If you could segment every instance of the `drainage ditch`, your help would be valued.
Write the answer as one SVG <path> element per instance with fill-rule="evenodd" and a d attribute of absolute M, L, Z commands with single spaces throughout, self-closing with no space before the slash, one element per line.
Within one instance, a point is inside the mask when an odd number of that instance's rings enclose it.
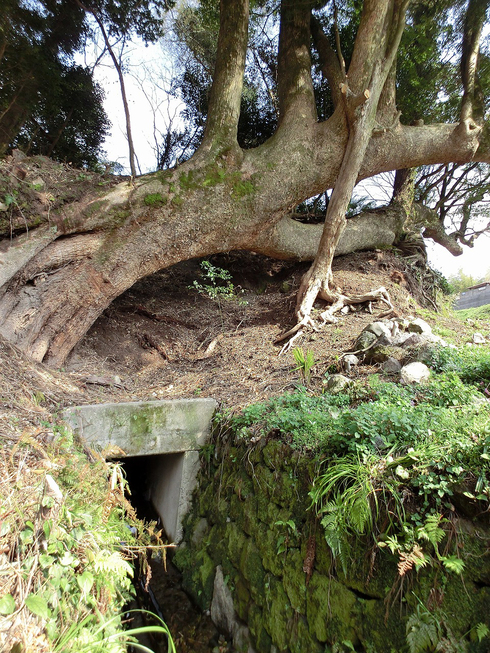
<path fill-rule="evenodd" d="M 135 578 L 136 597 L 132 605 L 127 607 L 147 610 L 157 614 L 167 625 L 170 631 L 178 653 L 231 653 L 233 649 L 213 623 L 209 615 L 201 612 L 182 588 L 181 575 L 173 563 L 171 549 L 167 553 L 166 565 L 154 555 L 149 561 L 152 576 L 147 584 L 145 578 Z M 120 459 L 125 472 L 130 494 L 128 498 L 135 509 L 139 518 L 148 521 L 156 521 L 160 524 L 160 519 L 151 502 L 149 481 L 152 477 L 154 461 L 150 455 Z M 149 636 L 140 642 L 149 647 L 156 653 L 167 653 L 167 643 L 164 637 Z"/>

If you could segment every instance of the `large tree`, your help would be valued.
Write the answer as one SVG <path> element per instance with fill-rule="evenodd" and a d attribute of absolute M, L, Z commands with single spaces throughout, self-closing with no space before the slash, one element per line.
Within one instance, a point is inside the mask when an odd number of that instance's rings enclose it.
<path fill-rule="evenodd" d="M 51 213 L 44 224 L 5 242 L 0 269 L 0 332 L 34 358 L 58 366 L 110 302 L 140 278 L 186 259 L 234 249 L 246 249 L 277 257 L 309 258 L 315 252 L 315 259 L 300 288 L 296 313 L 297 331 L 310 323 L 313 304 L 318 296 L 336 305 L 349 300 L 332 287 L 331 264 L 334 252 L 347 251 L 349 233 L 369 246 L 372 224 L 379 216 L 367 214 L 346 226 L 346 213 L 355 183 L 385 171 L 405 170 L 423 165 L 490 161 L 489 128 L 484 124 L 478 72 L 479 40 L 487 9 L 488 0 L 468 0 L 460 45 L 461 63 L 458 76 L 462 99 L 458 118 L 455 122 L 403 125 L 397 108 L 396 63 L 407 14 L 408 0 L 367 0 L 353 4 L 352 23 L 356 35 L 350 52 L 343 51 L 340 22 L 332 11 L 330 31 L 324 29 L 330 4 L 303 0 L 281 0 L 277 68 L 278 124 L 274 134 L 261 145 L 245 150 L 238 145 L 237 134 L 248 45 L 249 0 L 220 0 L 220 25 L 213 82 L 209 96 L 206 126 L 200 146 L 189 160 L 174 169 L 143 176 L 120 184 L 108 192 L 94 190 L 91 196 Z M 299 223 L 288 217 L 299 203 L 332 188 L 324 227 Z M 311 42 L 318 52 L 333 108 L 330 117 L 319 121 L 312 79 Z M 406 217 L 405 202 L 399 202 L 383 227 L 388 244 Z M 450 15 L 461 3 L 438 2 Z M 256 9 L 268 3 L 253 3 Z M 324 230 L 318 241 L 318 228 Z"/>

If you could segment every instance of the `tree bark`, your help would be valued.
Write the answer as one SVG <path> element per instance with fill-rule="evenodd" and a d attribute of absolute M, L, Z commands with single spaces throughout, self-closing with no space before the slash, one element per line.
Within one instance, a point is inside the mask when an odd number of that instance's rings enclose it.
<path fill-rule="evenodd" d="M 354 187 L 357 181 L 375 125 L 378 104 L 386 81 L 393 65 L 403 29 L 407 2 L 389 1 L 377 2 L 367 0 L 364 4 L 363 12 L 348 76 L 342 84 L 343 106 L 349 134 L 341 166 L 327 210 L 324 229 L 317 254 L 312 266 L 303 279 L 298 294 L 296 312 L 298 328 L 312 323 L 310 315 L 317 296 L 333 303 L 339 296 L 330 290 L 331 278 L 331 266 L 335 250 L 346 224 L 346 215 Z"/>

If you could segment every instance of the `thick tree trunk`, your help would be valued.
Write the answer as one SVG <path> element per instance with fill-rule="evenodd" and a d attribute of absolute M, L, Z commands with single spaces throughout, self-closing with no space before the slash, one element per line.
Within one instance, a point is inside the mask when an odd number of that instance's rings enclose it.
<path fill-rule="evenodd" d="M 313 230 L 286 219 L 300 202 L 334 187 L 320 253 L 301 298 L 310 297 L 309 281 L 314 280 L 320 295 L 332 297 L 328 283 L 331 258 L 340 245 L 346 205 L 355 182 L 382 172 L 426 164 L 473 160 L 490 162 L 490 131 L 483 131 L 469 118 L 456 125 L 402 126 L 397 120 L 381 129 L 372 127 L 383 86 L 376 76 L 387 79 L 392 70 L 398 32 L 391 33 L 386 23 L 395 14 L 386 13 L 386 21 L 380 20 L 381 5 L 400 12 L 403 4 L 394 0 L 367 0 L 351 61 L 352 75 L 336 97 L 338 106 L 330 119 L 320 124 L 316 120 L 311 82 L 309 50 L 309 3 L 282 1 L 280 52 L 280 125 L 274 136 L 255 150 L 243 151 L 237 145 L 236 134 L 247 43 L 248 0 L 221 0 L 223 16 L 218 44 L 218 62 L 210 100 L 210 117 L 202 146 L 191 159 L 174 170 L 138 177 L 133 184 L 121 183 L 107 193 L 94 189 L 94 197 L 49 212 L 44 223 L 30 226 L 28 234 L 6 239 L 0 244 L 0 333 L 36 359 L 58 366 L 110 302 L 139 279 L 183 260 L 235 249 L 249 249 L 280 257 L 311 258 L 314 249 L 313 236 L 303 243 L 302 234 Z M 391 208 L 388 241 L 398 233 L 404 217 L 402 210 Z M 368 247 L 367 217 L 349 223 L 345 234 L 361 229 Z M 342 71 L 331 60 L 328 74 L 335 80 Z M 386 36 L 385 50 L 377 54 L 380 33 Z M 291 239 L 301 239 L 301 247 L 291 247 Z M 301 301 L 299 315 L 306 315 Z M 395 115 L 383 107 L 383 115 Z"/>
<path fill-rule="evenodd" d="M 311 154 L 315 145 L 306 138 L 303 152 L 291 151 L 289 141 L 277 138 L 262 148 L 244 153 L 240 165 L 221 157 L 192 159 L 173 171 L 139 177 L 131 187 L 126 181 L 92 202 L 75 204 L 50 215 L 50 224 L 41 225 L 23 236 L 4 241 L 0 256 L 0 333 L 37 360 L 43 360 L 52 365 L 61 365 L 70 351 L 111 301 L 140 278 L 185 259 L 233 249 L 247 249 L 290 256 L 283 234 L 284 216 L 306 197 L 332 185 L 343 149 L 343 134 L 332 120 L 328 142 L 328 165 L 312 165 Z M 392 136 L 387 134 L 369 145 L 365 159 L 376 161 L 380 159 L 391 168 L 402 167 L 407 155 L 407 145 L 413 143 L 412 156 L 417 156 L 415 149 L 427 149 L 426 137 L 434 146 L 436 129 L 421 127 L 418 139 L 411 138 L 413 128 L 399 128 L 408 138 L 397 135 L 395 148 Z M 460 136 L 460 126 L 453 126 L 452 132 L 444 125 L 446 147 L 440 146 L 439 158 L 465 154 L 469 142 Z M 297 224 L 293 229 L 305 231 L 310 227 Z M 379 171 L 374 167 L 368 171 L 371 175 Z M 490 158 L 482 149 L 480 155 Z"/>

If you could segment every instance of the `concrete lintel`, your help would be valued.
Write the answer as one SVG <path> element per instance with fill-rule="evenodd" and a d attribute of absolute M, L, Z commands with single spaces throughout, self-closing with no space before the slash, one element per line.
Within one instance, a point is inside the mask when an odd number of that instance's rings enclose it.
<path fill-rule="evenodd" d="M 170 539 L 177 543 L 182 540 L 182 521 L 189 508 L 199 466 L 199 448 L 208 442 L 211 432 L 212 417 L 218 405 L 214 399 L 198 398 L 141 402 L 86 405 L 65 409 L 62 416 L 87 444 L 105 451 L 117 449 L 112 455 L 118 457 L 150 456 L 151 460 L 148 482 L 152 503 L 160 516 L 166 532 Z"/>
<path fill-rule="evenodd" d="M 217 401 L 208 398 L 153 401 L 87 405 L 68 408 L 63 411 L 63 417 L 70 425 L 88 444 L 96 445 L 103 450 L 111 445 L 120 448 L 126 456 L 136 456 L 162 454 L 198 450 L 209 439 L 212 417 L 217 407 Z"/>

